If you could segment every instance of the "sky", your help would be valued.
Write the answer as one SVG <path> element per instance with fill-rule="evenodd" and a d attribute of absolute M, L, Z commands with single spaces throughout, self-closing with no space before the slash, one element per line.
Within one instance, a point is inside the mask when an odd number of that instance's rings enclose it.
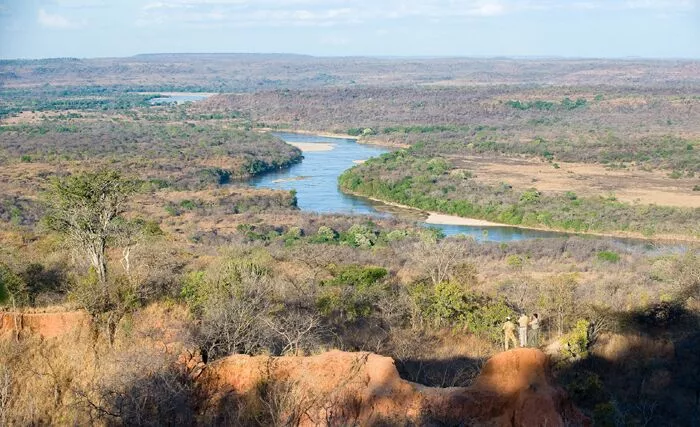
<path fill-rule="evenodd" d="M 295 53 L 322 56 L 510 56 L 700 58 L 700 0 L 330 0 L 0 0 L 0 58 L 91 57 L 118 57 L 146 53 L 207 52 Z"/>

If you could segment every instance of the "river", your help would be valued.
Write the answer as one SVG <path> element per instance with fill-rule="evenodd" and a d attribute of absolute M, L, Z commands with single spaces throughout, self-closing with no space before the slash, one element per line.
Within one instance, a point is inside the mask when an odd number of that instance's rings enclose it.
<path fill-rule="evenodd" d="M 537 238 L 561 237 L 567 234 L 502 226 L 474 226 L 425 224 L 414 211 L 401 209 L 364 198 L 345 194 L 339 190 L 337 182 L 340 174 L 360 161 L 389 152 L 386 148 L 358 143 L 353 139 L 336 138 L 288 133 L 275 133 L 281 138 L 291 144 L 300 144 L 304 155 L 304 161 L 287 169 L 265 174 L 251 180 L 251 186 L 287 190 L 296 190 L 299 208 L 303 211 L 321 213 L 358 214 L 385 217 L 393 215 L 408 219 L 417 220 L 421 225 L 438 228 L 448 235 L 464 234 L 472 237 L 479 241 L 506 242 Z"/>

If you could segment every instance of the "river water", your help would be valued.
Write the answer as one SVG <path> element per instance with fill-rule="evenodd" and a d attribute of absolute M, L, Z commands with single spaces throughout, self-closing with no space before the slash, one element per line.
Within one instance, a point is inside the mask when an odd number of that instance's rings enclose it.
<path fill-rule="evenodd" d="M 150 99 L 149 102 L 151 105 L 172 104 L 182 104 L 188 102 L 194 102 L 203 100 L 212 95 L 210 94 L 184 93 L 175 93 L 168 96 L 166 96 Z"/>
<path fill-rule="evenodd" d="M 489 241 L 504 242 L 538 238 L 561 237 L 567 234 L 561 233 L 522 229 L 514 227 L 485 227 L 425 224 L 414 211 L 400 209 L 359 197 L 346 194 L 340 191 L 337 183 L 339 175 L 359 161 L 368 159 L 389 152 L 386 148 L 358 143 L 353 139 L 346 139 L 287 133 L 276 133 L 277 136 L 290 143 L 317 144 L 325 148 L 329 143 L 333 148 L 328 151 L 302 150 L 305 158 L 302 162 L 284 170 L 268 173 L 253 179 L 251 185 L 258 187 L 287 190 L 296 190 L 299 208 L 303 211 L 321 213 L 356 214 L 378 216 L 396 216 L 416 220 L 422 225 L 438 228 L 448 235 L 464 234 L 472 237 L 479 241 Z"/>

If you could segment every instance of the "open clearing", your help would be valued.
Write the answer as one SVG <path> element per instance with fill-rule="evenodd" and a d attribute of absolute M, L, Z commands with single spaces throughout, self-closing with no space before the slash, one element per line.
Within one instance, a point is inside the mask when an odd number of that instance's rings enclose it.
<path fill-rule="evenodd" d="M 514 158 L 473 157 L 455 156 L 450 159 L 459 167 L 473 172 L 478 181 L 494 185 L 506 183 L 518 189 L 533 187 L 542 192 L 562 192 L 571 191 L 580 196 L 615 196 L 618 200 L 632 203 L 651 204 L 696 208 L 700 207 L 700 192 L 693 190 L 694 186 L 700 185 L 700 179 L 684 177 L 677 179 L 670 178 L 666 171 L 646 171 L 634 168 L 612 169 L 602 165 L 578 163 L 558 163 L 558 170 L 553 164 L 536 159 Z"/>

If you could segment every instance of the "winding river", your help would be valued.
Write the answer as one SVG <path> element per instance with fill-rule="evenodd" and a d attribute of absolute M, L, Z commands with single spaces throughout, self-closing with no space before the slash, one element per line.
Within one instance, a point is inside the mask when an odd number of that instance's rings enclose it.
<path fill-rule="evenodd" d="M 321 213 L 356 214 L 385 217 L 394 216 L 416 221 L 423 226 L 438 228 L 448 235 L 468 235 L 479 241 L 506 242 L 542 238 L 564 237 L 569 234 L 564 233 L 525 229 L 506 226 L 476 226 L 427 224 L 416 210 L 398 208 L 390 205 L 343 193 L 338 188 L 337 181 L 340 174 L 358 162 L 380 155 L 389 151 L 382 147 L 360 144 L 353 139 L 334 138 L 312 135 L 289 133 L 275 133 L 286 142 L 300 146 L 304 155 L 304 160 L 288 169 L 262 175 L 251 180 L 250 184 L 256 187 L 289 190 L 296 190 L 299 208 L 303 211 Z M 683 251 L 688 248 L 683 244 L 650 242 L 645 240 L 621 238 L 613 238 L 611 241 L 624 248 L 658 252 Z M 199 101 L 213 95 L 208 93 L 166 93 L 161 97 L 150 100 L 152 105 L 165 104 L 176 104 Z M 601 238 L 596 236 L 584 236 L 592 238 Z"/>
<path fill-rule="evenodd" d="M 256 187 L 289 190 L 296 190 L 299 208 L 303 211 L 321 213 L 356 214 L 387 217 L 393 215 L 403 218 L 416 220 L 423 225 L 441 229 L 447 235 L 465 234 L 479 241 L 505 242 L 537 238 L 560 237 L 566 235 L 561 233 L 533 230 L 504 226 L 475 226 L 427 224 L 421 220 L 421 216 L 415 211 L 398 208 L 364 198 L 346 194 L 339 190 L 337 181 L 340 174 L 358 162 L 389 152 L 386 148 L 358 143 L 353 139 L 336 138 L 288 133 L 275 134 L 289 143 L 300 147 L 304 155 L 304 161 L 287 169 L 262 175 L 253 179 L 250 184 Z"/>

